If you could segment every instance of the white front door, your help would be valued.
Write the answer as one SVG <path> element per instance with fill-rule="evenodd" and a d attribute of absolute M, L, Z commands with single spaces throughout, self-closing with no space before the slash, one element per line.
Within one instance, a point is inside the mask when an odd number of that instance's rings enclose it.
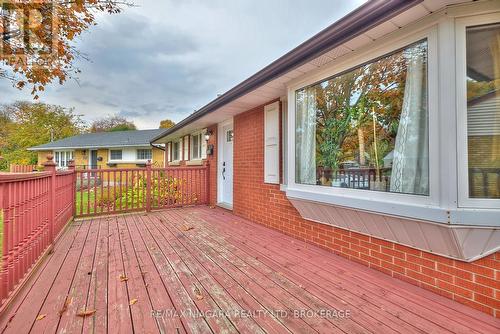
<path fill-rule="evenodd" d="M 232 207 L 233 201 L 233 124 L 232 123 L 223 123 L 219 128 L 219 161 L 218 165 L 219 177 L 219 190 L 220 188 L 218 199 L 220 205 Z"/>

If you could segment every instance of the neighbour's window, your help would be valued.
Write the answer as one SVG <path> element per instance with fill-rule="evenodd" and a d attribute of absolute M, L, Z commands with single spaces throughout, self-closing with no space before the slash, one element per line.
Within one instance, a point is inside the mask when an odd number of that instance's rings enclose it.
<path fill-rule="evenodd" d="M 152 150 L 150 149 L 138 149 L 137 152 L 137 160 L 151 160 L 152 158 Z"/>
<path fill-rule="evenodd" d="M 59 168 L 63 168 L 67 167 L 70 161 L 73 160 L 74 156 L 74 155 L 73 151 L 56 151 L 54 155 L 55 155 L 55 162 Z"/>
<path fill-rule="evenodd" d="M 110 160 L 122 160 L 122 150 L 111 150 L 110 153 Z"/>
<path fill-rule="evenodd" d="M 429 131 L 427 93 L 427 41 L 423 40 L 403 49 L 296 92 L 296 183 L 305 184 L 422 195 L 429 195 Z"/>
<path fill-rule="evenodd" d="M 172 143 L 172 154 L 173 158 L 172 159 L 173 161 L 177 161 L 180 160 L 180 142 L 178 141 Z"/>
<path fill-rule="evenodd" d="M 500 65 L 500 24 L 476 26 L 467 28 L 466 34 L 467 94 L 467 121 L 469 197 L 474 198 L 500 199 Z"/>
<path fill-rule="evenodd" d="M 195 135 L 191 136 L 191 159 L 194 160 L 201 159 L 202 157 L 202 133 L 200 133 Z"/>

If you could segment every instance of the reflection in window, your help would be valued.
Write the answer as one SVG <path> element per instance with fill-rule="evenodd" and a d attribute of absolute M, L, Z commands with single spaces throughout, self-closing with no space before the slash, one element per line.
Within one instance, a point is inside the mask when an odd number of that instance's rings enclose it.
<path fill-rule="evenodd" d="M 500 24 L 495 24 L 467 28 L 466 35 L 467 77 L 467 112 L 468 154 L 469 180 L 469 195 L 473 198 L 500 198 Z"/>
<path fill-rule="evenodd" d="M 429 195 L 428 115 L 427 100 L 427 41 L 422 41 L 382 58 L 296 92 L 296 183 L 424 195 Z"/>

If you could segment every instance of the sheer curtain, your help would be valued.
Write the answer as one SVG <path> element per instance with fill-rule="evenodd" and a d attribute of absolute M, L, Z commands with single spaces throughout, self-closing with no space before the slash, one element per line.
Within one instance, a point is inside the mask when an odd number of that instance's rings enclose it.
<path fill-rule="evenodd" d="M 298 92 L 299 95 L 296 104 L 296 139 L 297 137 L 296 146 L 296 182 L 303 184 L 316 184 L 316 163 L 315 159 L 316 147 L 316 110 L 315 106 L 316 102 L 316 96 L 314 88 L 310 87 Z"/>
<path fill-rule="evenodd" d="M 429 151 L 428 134 L 429 130 L 428 123 L 427 98 L 427 82 L 426 49 L 420 44 L 404 51 L 404 55 L 407 61 L 407 73 L 405 87 L 404 98 L 395 145 L 390 188 L 390 192 L 406 193 L 424 195 L 429 195 Z"/>

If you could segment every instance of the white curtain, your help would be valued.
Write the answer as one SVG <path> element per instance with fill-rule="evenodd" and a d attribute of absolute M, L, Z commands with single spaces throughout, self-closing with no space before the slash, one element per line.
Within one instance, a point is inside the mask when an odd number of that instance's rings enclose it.
<path fill-rule="evenodd" d="M 296 146 L 296 182 L 303 184 L 316 184 L 316 163 L 315 159 L 316 145 L 316 96 L 314 88 L 307 88 L 297 93 L 301 95 L 297 98 L 296 115 Z"/>
<path fill-rule="evenodd" d="M 402 111 L 395 143 L 394 156 L 390 185 L 391 192 L 425 195 L 429 195 L 429 163 L 428 122 L 427 99 L 426 53 L 420 44 L 415 47 L 405 50 L 404 55 L 407 60 L 407 73 Z"/>

